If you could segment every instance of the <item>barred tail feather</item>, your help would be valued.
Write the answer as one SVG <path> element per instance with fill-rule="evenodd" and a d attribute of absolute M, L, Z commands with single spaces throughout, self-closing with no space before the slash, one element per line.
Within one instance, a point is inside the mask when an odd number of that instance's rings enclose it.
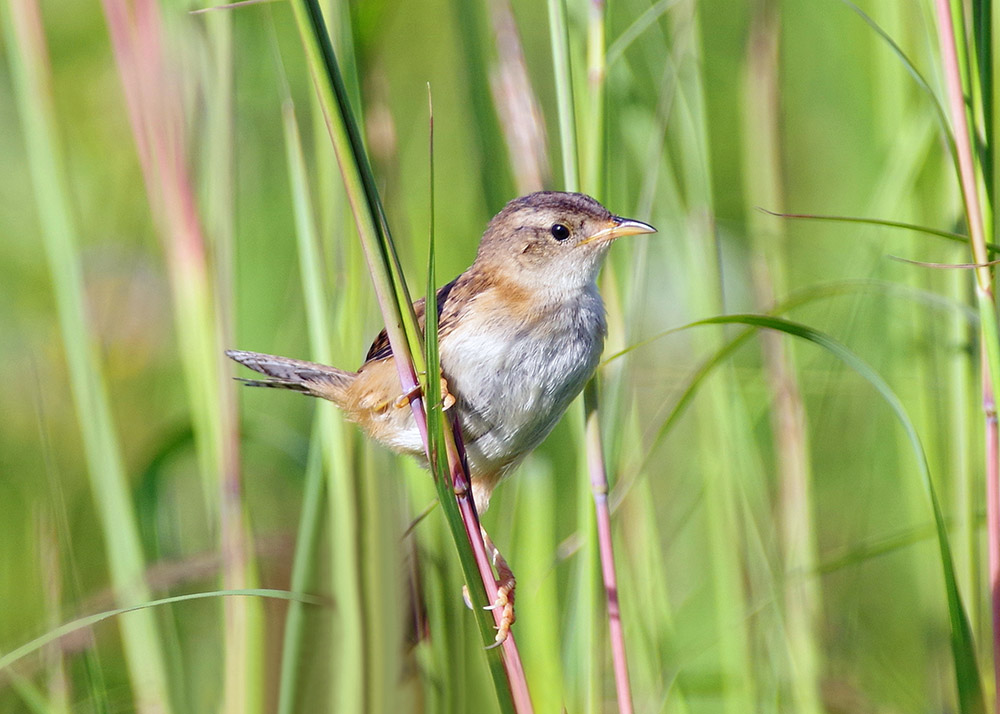
<path fill-rule="evenodd" d="M 225 354 L 231 359 L 270 378 L 265 380 L 260 380 L 237 378 L 242 382 L 249 386 L 287 389 L 327 399 L 343 407 L 347 391 L 357 375 L 351 372 L 320 364 L 272 355 L 239 350 L 227 350 Z"/>

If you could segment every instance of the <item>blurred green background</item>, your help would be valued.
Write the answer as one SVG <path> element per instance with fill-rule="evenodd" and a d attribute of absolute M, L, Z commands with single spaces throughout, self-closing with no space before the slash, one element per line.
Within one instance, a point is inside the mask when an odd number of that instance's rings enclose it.
<path fill-rule="evenodd" d="M 404 529 L 434 499 L 430 480 L 414 465 L 365 444 L 354 429 L 299 395 L 238 388 L 220 353 L 225 346 L 316 359 L 319 338 L 337 366 L 358 366 L 380 321 L 289 6 L 278 2 L 192 16 L 196 2 L 42 2 L 39 24 L 30 19 L 35 0 L 4 0 L 0 82 L 0 652 L 6 652 L 76 617 L 150 599 L 223 588 L 291 589 L 293 557 L 305 564 L 304 589 L 325 599 L 301 609 L 290 645 L 287 601 L 263 598 L 208 598 L 117 617 L 35 652 L 0 673 L 0 712 L 490 711 L 496 705 L 474 624 L 461 602 L 461 571 L 437 510 L 405 538 Z M 660 234 L 617 243 L 602 280 L 611 326 L 606 356 L 640 345 L 601 368 L 602 405 L 623 609 L 636 709 L 642 712 L 939 712 L 957 709 L 947 609 L 931 511 L 911 446 L 882 396 L 828 352 L 787 337 L 753 336 L 700 381 L 699 372 L 740 328 L 707 326 L 659 336 L 691 321 L 724 313 L 775 312 L 833 336 L 869 363 L 900 396 L 929 457 L 985 679 L 991 670 L 983 530 L 982 435 L 972 275 L 893 261 L 969 262 L 968 246 L 919 233 L 874 226 L 775 218 L 757 210 L 884 218 L 962 232 L 957 186 L 934 109 L 891 49 L 848 5 L 832 0 L 618 0 L 607 4 L 604 150 L 588 185 L 613 212 L 653 222 Z M 437 273 L 443 284 L 468 266 L 488 219 L 519 192 L 563 186 L 548 10 L 543 2 L 359 1 L 327 9 L 412 293 L 423 294 L 429 223 L 427 82 L 434 95 Z M 595 573 L 579 404 L 496 496 L 484 522 L 519 577 L 517 633 L 537 711 L 614 711 L 614 691 Z M 931 2 L 862 3 L 942 96 Z M 59 324 L 68 304 L 79 310 L 77 352 L 103 375 L 112 432 L 81 398 L 66 356 L 75 339 Z M 585 116 L 588 3 L 569 0 L 567 14 L 578 116 Z M 293 106 L 305 153 L 308 190 L 291 181 L 282 111 Z M 319 277 L 330 334 L 317 337 L 302 297 L 309 270 Z M 50 74 L 52 132 L 32 117 L 29 77 Z M 120 458 L 120 470 L 87 456 L 87 423 Z M 308 196 L 304 219 L 317 229 L 312 259 L 302 253 L 294 207 Z M 65 245 L 46 239 L 46 219 L 71 216 Z M 48 61 L 24 42 L 31 27 L 43 29 Z M 57 266 L 80 268 L 80 292 L 56 297 L 74 285 Z M 62 161 L 41 174 L 36 159 L 53 150 Z M 686 410 L 671 415 L 691 385 L 698 385 Z M 148 664 L 150 689 L 135 683 Z"/>

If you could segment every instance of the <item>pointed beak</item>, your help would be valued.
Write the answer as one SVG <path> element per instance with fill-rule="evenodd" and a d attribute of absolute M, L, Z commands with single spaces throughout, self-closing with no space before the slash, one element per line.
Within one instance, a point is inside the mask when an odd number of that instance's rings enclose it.
<path fill-rule="evenodd" d="M 613 238 L 632 235 L 656 233 L 657 229 L 646 223 L 636 220 L 623 218 L 615 216 L 613 220 L 614 225 L 612 229 Z"/>
<path fill-rule="evenodd" d="M 596 233 L 578 245 L 584 245 L 595 241 L 604 242 L 609 242 L 623 236 L 643 234 L 656 233 L 657 231 L 654 227 L 641 221 L 613 216 L 608 227 Z"/>

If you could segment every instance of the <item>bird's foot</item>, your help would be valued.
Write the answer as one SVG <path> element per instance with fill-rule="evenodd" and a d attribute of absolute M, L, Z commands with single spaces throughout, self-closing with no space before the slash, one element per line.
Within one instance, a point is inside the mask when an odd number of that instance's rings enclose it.
<path fill-rule="evenodd" d="M 397 397 L 393 404 L 394 408 L 404 408 L 414 399 L 423 396 L 423 390 L 420 385 L 416 385 L 415 387 Z M 442 401 L 442 408 L 445 412 L 452 407 L 456 402 L 455 397 L 449 392 L 447 381 L 443 375 L 440 378 Z"/>
<path fill-rule="evenodd" d="M 486 531 L 482 529 L 482 535 L 487 549 L 490 553 L 492 563 L 497 573 L 497 595 L 492 604 L 486 607 L 487 610 L 500 611 L 500 616 L 496 626 L 497 632 L 494 643 L 491 648 L 499 646 L 505 642 L 516 619 L 514 604 L 516 581 L 512 571 L 497 547 L 493 544 Z"/>
<path fill-rule="evenodd" d="M 512 626 L 516 620 L 514 605 L 515 580 L 512 575 L 507 579 L 498 582 L 498 593 L 494 603 L 485 609 L 492 610 L 501 610 L 499 622 L 496 626 L 497 631 L 494 643 L 490 648 L 500 646 L 507 640 Z"/>
<path fill-rule="evenodd" d="M 510 635 L 511 627 L 516 619 L 514 607 L 514 600 L 516 581 L 510 568 L 501 554 L 483 529 L 482 532 L 483 540 L 497 573 L 497 595 L 492 604 L 483 608 L 490 611 L 500 611 L 500 616 L 496 626 L 497 632 L 494 643 L 486 648 L 491 649 L 502 645 Z M 470 610 L 474 608 L 468 586 L 463 584 L 462 592 L 464 603 Z"/>

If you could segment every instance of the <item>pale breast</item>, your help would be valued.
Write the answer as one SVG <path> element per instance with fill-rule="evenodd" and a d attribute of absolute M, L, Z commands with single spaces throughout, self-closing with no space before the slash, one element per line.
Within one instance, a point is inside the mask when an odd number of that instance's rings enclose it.
<path fill-rule="evenodd" d="M 466 312 L 460 325 L 441 340 L 442 365 L 458 407 L 473 473 L 500 474 L 516 463 L 545 438 L 596 369 L 603 347 L 606 327 L 603 303 L 594 285 L 570 295 L 556 295 L 544 303 L 513 306 L 527 309 L 501 309 L 505 297 L 495 293 L 478 296 L 476 309 Z"/>

